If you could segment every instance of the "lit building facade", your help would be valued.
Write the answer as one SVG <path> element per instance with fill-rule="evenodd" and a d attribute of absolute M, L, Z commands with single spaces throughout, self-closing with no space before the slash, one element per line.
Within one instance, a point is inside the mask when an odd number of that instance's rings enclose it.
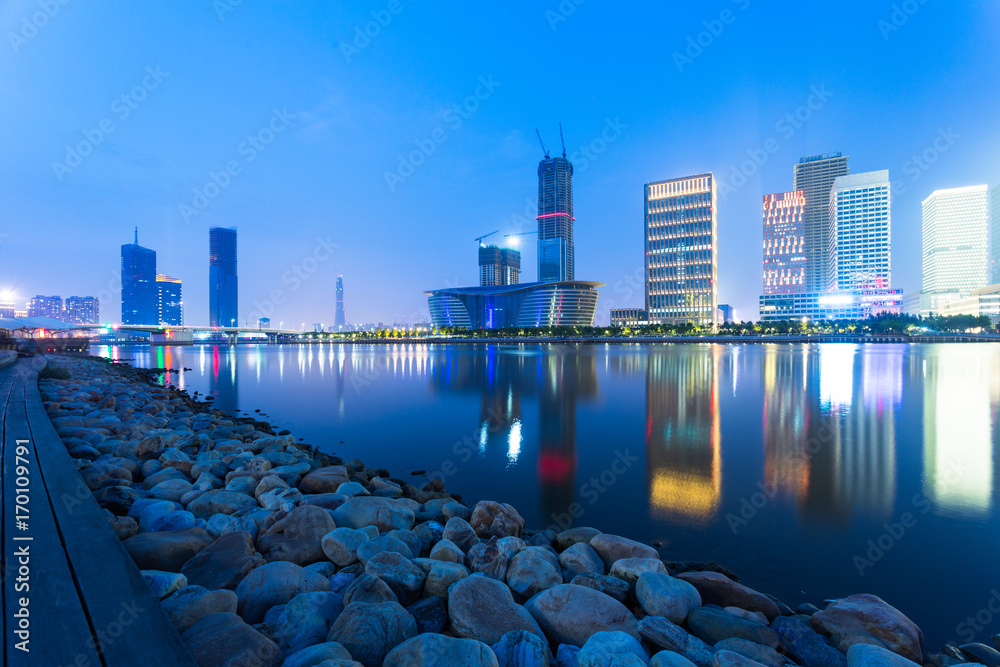
<path fill-rule="evenodd" d="M 66 297 L 65 304 L 65 319 L 67 322 L 84 325 L 87 324 L 98 324 L 100 320 L 99 303 L 98 298 L 90 296 L 83 297 L 77 296 Z"/>
<path fill-rule="evenodd" d="M 831 290 L 844 291 L 859 289 L 889 289 L 891 285 L 891 226 L 890 185 L 888 169 L 839 177 L 835 181 L 830 196 L 830 245 L 831 267 L 829 284 Z"/>
<path fill-rule="evenodd" d="M 497 246 L 479 246 L 480 286 L 514 285 L 519 284 L 521 257 L 520 251 L 510 248 L 501 248 Z"/>
<path fill-rule="evenodd" d="M 610 309 L 610 323 L 612 327 L 635 326 L 644 326 L 649 324 L 648 314 L 644 309 L 634 308 L 623 308 L 619 309 Z"/>
<path fill-rule="evenodd" d="M 645 305 L 651 324 L 692 324 L 711 327 L 717 320 L 717 184 L 711 172 L 699 175 L 650 183 L 645 186 Z"/>
<path fill-rule="evenodd" d="M 934 191 L 923 203 L 922 294 L 926 299 L 948 295 L 935 304 L 935 313 L 949 300 L 971 296 L 972 291 L 986 286 L 989 279 L 989 235 L 988 186 L 983 185 Z"/>
<path fill-rule="evenodd" d="M 238 316 L 237 240 L 237 228 L 224 228 L 216 227 L 209 230 L 210 259 L 209 274 L 209 304 L 210 310 L 209 325 L 214 326 L 233 326 L 239 323 Z"/>
<path fill-rule="evenodd" d="M 182 280 L 159 274 L 156 277 L 158 324 L 178 326 L 183 325 L 182 284 Z"/>
<path fill-rule="evenodd" d="M 344 330 L 346 326 L 346 314 L 344 304 L 343 280 L 342 275 L 338 273 L 336 280 L 336 293 L 335 330 L 340 331 Z"/>
<path fill-rule="evenodd" d="M 538 202 L 537 228 L 538 282 L 574 281 L 574 251 L 573 166 L 564 155 L 552 158 L 546 156 L 538 165 Z"/>
<path fill-rule="evenodd" d="M 505 286 L 458 288 L 430 291 L 426 292 L 433 326 L 475 329 L 494 329 L 516 327 L 592 326 L 598 299 L 597 288 L 604 287 L 602 283 L 578 281 L 564 281 L 552 283 L 529 283 Z"/>
<path fill-rule="evenodd" d="M 831 190 L 836 179 L 849 174 L 849 157 L 837 152 L 802 158 L 793 168 L 793 191 L 802 191 L 805 195 L 804 225 L 805 231 L 805 254 L 808 259 L 806 270 L 806 292 L 823 292 L 829 290 L 830 235 L 831 223 L 829 203 Z"/>
<path fill-rule="evenodd" d="M 146 325 L 159 323 L 158 298 L 156 280 L 156 251 L 139 246 L 136 232 L 134 243 L 121 245 L 121 320 L 122 324 Z"/>
<path fill-rule="evenodd" d="M 974 290 L 969 296 L 951 300 L 944 304 L 936 313 L 944 316 L 961 315 L 984 316 L 989 317 L 994 325 L 1000 324 L 1000 283 Z"/>
<path fill-rule="evenodd" d="M 763 199 L 763 289 L 764 295 L 802 293 L 806 291 L 807 271 L 806 237 L 805 222 L 806 198 L 804 190 L 777 194 L 765 195 Z"/>
<path fill-rule="evenodd" d="M 49 296 L 37 295 L 30 300 L 27 307 L 28 317 L 48 317 L 61 320 L 64 318 L 64 307 L 62 298 L 58 296 Z"/>

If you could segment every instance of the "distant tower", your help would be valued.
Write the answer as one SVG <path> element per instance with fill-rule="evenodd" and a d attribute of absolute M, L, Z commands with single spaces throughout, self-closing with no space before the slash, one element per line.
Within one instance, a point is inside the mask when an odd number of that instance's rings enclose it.
<path fill-rule="evenodd" d="M 834 183 L 837 178 L 849 174 L 849 156 L 843 156 L 841 152 L 803 158 L 793 168 L 793 190 L 805 192 L 804 228 L 805 232 L 806 282 L 806 292 L 818 293 L 829 291 L 833 259 L 830 252 L 831 219 L 829 202 Z"/>
<path fill-rule="evenodd" d="M 136 227 L 134 243 L 121 245 L 121 323 L 126 324 L 147 325 L 145 324 L 158 324 L 156 273 L 156 251 L 139 246 Z"/>
<path fill-rule="evenodd" d="M 538 168 L 538 282 L 570 281 L 574 279 L 574 257 L 573 176 L 573 166 L 567 158 L 564 147 L 562 157 L 550 157 L 547 151 Z"/>
<path fill-rule="evenodd" d="M 988 286 L 990 278 L 989 221 L 988 185 L 975 186 L 935 191 L 923 202 L 923 276 L 922 291 L 928 295 L 944 295 L 943 299 L 968 297 L 973 290 Z"/>
<path fill-rule="evenodd" d="M 479 261 L 481 278 L 480 286 L 514 285 L 519 284 L 521 257 L 519 250 L 508 248 L 502 248 L 495 246 L 479 246 Z"/>
<path fill-rule="evenodd" d="M 156 274 L 158 323 L 164 325 L 181 326 L 183 322 L 182 287 L 182 280 L 161 274 Z"/>
<path fill-rule="evenodd" d="M 237 228 L 224 228 L 216 227 L 210 229 L 209 303 L 210 309 L 209 326 L 233 326 L 239 323 L 238 318 L 237 240 Z"/>
<path fill-rule="evenodd" d="M 339 272 L 336 281 L 336 301 L 335 326 L 337 330 L 343 330 L 346 326 L 346 316 L 344 306 L 343 281 L 342 276 Z"/>

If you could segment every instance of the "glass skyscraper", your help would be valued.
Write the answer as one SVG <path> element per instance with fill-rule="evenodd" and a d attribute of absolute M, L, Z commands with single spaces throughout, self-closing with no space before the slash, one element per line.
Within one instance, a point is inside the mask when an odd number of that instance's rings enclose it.
<path fill-rule="evenodd" d="M 793 176 L 793 190 L 805 192 L 804 226 L 805 230 L 805 254 L 807 259 L 806 278 L 806 292 L 824 292 L 829 289 L 830 255 L 830 238 L 831 224 L 829 204 L 831 190 L 836 179 L 849 174 L 848 157 L 838 152 L 802 158 L 794 167 Z"/>
<path fill-rule="evenodd" d="M 695 324 L 701 326 L 713 326 L 717 321 L 717 186 L 713 174 L 706 174 L 650 183 L 645 186 L 645 303 L 650 323 L 667 324 Z"/>
<path fill-rule="evenodd" d="M 179 326 L 183 325 L 182 280 L 157 273 L 156 278 L 157 297 L 158 323 L 166 325 Z"/>
<path fill-rule="evenodd" d="M 213 326 L 229 327 L 239 324 L 238 317 L 237 245 L 237 228 L 224 228 L 216 227 L 210 229 L 209 305 L 210 309 L 209 324 Z"/>
<path fill-rule="evenodd" d="M 805 220 L 806 198 L 804 190 L 763 196 L 763 291 L 765 295 L 802 293 L 806 291 L 807 267 Z"/>
<path fill-rule="evenodd" d="M 890 185 L 888 169 L 838 177 L 829 196 L 830 237 L 829 241 L 830 265 L 829 290 L 849 291 L 891 288 L 891 234 Z"/>
<path fill-rule="evenodd" d="M 346 316 L 344 304 L 343 280 L 342 275 L 338 273 L 336 280 L 336 301 L 335 320 L 334 325 L 337 330 L 342 330 L 346 325 Z"/>
<path fill-rule="evenodd" d="M 551 158 L 547 156 L 538 165 L 538 241 L 538 282 L 570 281 L 574 280 L 574 232 L 573 201 L 573 166 L 565 156 Z"/>
<path fill-rule="evenodd" d="M 121 320 L 122 324 L 146 325 L 159 323 L 156 278 L 156 251 L 139 246 L 136 230 L 134 243 L 121 245 Z"/>
<path fill-rule="evenodd" d="M 989 226 L 988 185 L 934 191 L 923 203 L 923 238 L 922 259 L 923 274 L 922 291 L 924 296 L 931 300 L 935 295 L 951 294 L 953 299 L 969 296 L 973 290 L 987 286 L 989 278 Z"/>

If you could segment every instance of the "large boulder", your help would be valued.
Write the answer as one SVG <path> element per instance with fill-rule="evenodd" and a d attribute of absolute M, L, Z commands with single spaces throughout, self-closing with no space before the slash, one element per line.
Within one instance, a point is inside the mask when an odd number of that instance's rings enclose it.
<path fill-rule="evenodd" d="M 187 629 L 206 616 L 217 613 L 236 613 L 238 600 L 234 592 L 227 590 L 208 590 L 201 586 L 195 585 L 189 585 L 177 591 L 160 602 L 162 608 L 178 632 L 182 633 Z"/>
<path fill-rule="evenodd" d="M 184 530 L 140 533 L 123 541 L 123 545 L 136 565 L 141 570 L 159 570 L 171 572 L 179 572 L 185 563 L 212 543 L 213 539 L 207 532 L 200 528 L 192 528 Z"/>
<path fill-rule="evenodd" d="M 498 661 L 490 647 L 476 640 L 455 638 L 439 634 L 421 634 L 396 646 L 385 658 L 384 667 L 408 667 L 422 665 L 441 667 L 498 667 Z"/>
<path fill-rule="evenodd" d="M 245 665 L 249 667 L 279 667 L 282 662 L 282 653 L 278 646 L 245 622 L 238 615 L 228 612 L 207 615 L 182 633 L 181 637 L 194 658 L 199 665 Z"/>
<path fill-rule="evenodd" d="M 638 640 L 630 635 L 620 631 L 608 632 L 596 632 L 589 638 L 577 655 L 577 667 L 645 667 L 648 663 L 649 658 L 641 644 Z"/>
<path fill-rule="evenodd" d="M 271 629 L 272 638 L 286 654 L 296 652 L 307 647 L 324 641 L 332 624 L 343 610 L 342 596 L 331 592 L 311 592 L 297 595 L 285 605 Z"/>
<path fill-rule="evenodd" d="M 504 634 L 511 631 L 524 630 L 545 638 L 538 624 L 526 608 L 515 603 L 509 588 L 503 583 L 482 575 L 473 575 L 462 579 L 451 586 L 448 592 L 449 615 L 454 633 L 460 637 L 475 639 L 491 645 L 499 641 Z"/>
<path fill-rule="evenodd" d="M 923 633 L 908 617 L 876 596 L 867 594 L 859 594 L 831 602 L 824 610 L 813 615 L 810 620 L 812 627 L 821 633 L 830 637 L 831 644 L 846 654 L 854 644 L 868 644 L 885 648 L 915 662 L 922 662 L 923 646 Z"/>
<path fill-rule="evenodd" d="M 486 538 L 495 537 L 500 538 L 509 536 L 520 537 L 525 524 L 524 520 L 512 505 L 491 501 L 480 501 L 473 509 L 469 523 L 479 537 Z"/>
<path fill-rule="evenodd" d="M 602 559 L 588 543 L 582 542 L 577 542 L 560 553 L 558 559 L 561 567 L 568 574 L 567 581 L 579 574 L 590 573 L 601 575 L 605 574 L 605 567 Z"/>
<path fill-rule="evenodd" d="M 375 603 L 390 602 L 398 602 L 398 598 L 385 582 L 378 577 L 370 574 L 364 573 L 354 579 L 346 588 L 344 592 L 344 602 L 345 606 L 355 602 Z"/>
<path fill-rule="evenodd" d="M 677 577 L 693 585 L 698 591 L 704 603 L 717 605 L 721 607 L 733 606 L 748 610 L 762 612 L 770 622 L 781 615 L 778 606 L 767 596 L 743 585 L 718 572 L 704 571 L 680 573 Z"/>
<path fill-rule="evenodd" d="M 457 516 L 449 519 L 445 525 L 442 536 L 453 543 L 466 554 L 470 553 L 470 549 L 481 542 L 471 525 L 465 520 Z"/>
<path fill-rule="evenodd" d="M 780 637 L 766 625 L 739 617 L 717 608 L 711 607 L 699 607 L 690 611 L 687 618 L 687 624 L 691 634 L 712 645 L 729 638 L 734 637 L 756 642 L 776 649 L 781 646 Z"/>
<path fill-rule="evenodd" d="M 531 597 L 542 591 L 563 583 L 563 579 L 557 558 L 551 551 L 541 547 L 529 547 L 518 552 L 511 561 L 506 573 L 506 578 L 508 585 L 513 592 L 526 599 Z"/>
<path fill-rule="evenodd" d="M 333 624 L 326 641 L 336 642 L 344 646 L 355 660 L 367 667 L 380 667 L 390 651 L 407 640 L 417 635 L 416 623 L 412 616 L 396 602 L 388 602 L 377 604 L 355 602 L 348 605 Z"/>
<path fill-rule="evenodd" d="M 250 571 L 265 564 L 265 560 L 255 551 L 250 534 L 242 531 L 224 534 L 209 546 L 186 562 L 180 572 L 187 577 L 189 584 L 197 584 L 210 590 L 221 589 L 233 590 Z"/>
<path fill-rule="evenodd" d="M 770 627 L 780 637 L 785 653 L 797 660 L 801 664 L 810 667 L 845 667 L 846 661 L 844 654 L 829 645 L 825 638 L 816 633 L 809 625 L 794 617 L 781 616 L 774 620 Z"/>
<path fill-rule="evenodd" d="M 615 561 L 624 558 L 659 558 L 658 552 L 652 547 L 624 537 L 603 533 L 590 538 L 589 544 L 602 559 L 605 565 L 609 570 Z"/>
<path fill-rule="evenodd" d="M 307 494 L 319 494 L 336 492 L 340 485 L 349 482 L 345 466 L 336 465 L 338 466 L 330 466 L 314 470 L 305 475 L 298 486 L 301 492 Z"/>
<path fill-rule="evenodd" d="M 408 604 L 418 598 L 422 590 L 426 576 L 423 570 L 399 553 L 391 551 L 385 551 L 377 554 L 368 560 L 365 566 L 365 572 L 377 577 L 386 583 L 397 597 L 401 604 Z"/>
<path fill-rule="evenodd" d="M 283 516 L 279 513 L 275 522 L 257 537 L 257 549 L 268 562 L 287 561 L 302 565 L 306 565 L 326 559 L 322 546 L 322 538 L 337 527 L 327 510 L 311 505 L 306 505 L 295 508 Z"/>
<path fill-rule="evenodd" d="M 639 630 L 642 637 L 653 647 L 676 653 L 693 663 L 698 667 L 711 667 L 714 649 L 698 638 L 689 634 L 682 628 L 663 617 L 647 616 L 639 624 Z"/>
<path fill-rule="evenodd" d="M 621 631 L 639 640 L 638 623 L 628 608 L 613 598 L 590 588 L 569 584 L 561 584 L 535 595 L 523 605 L 537 622 L 550 642 L 583 646 L 592 635 L 601 631 Z"/>
<path fill-rule="evenodd" d="M 193 513 L 195 517 L 207 520 L 214 514 L 224 514 L 231 515 L 240 510 L 258 506 L 257 500 L 250 495 L 222 489 L 217 489 L 206 492 L 188 504 L 187 510 Z"/>
<path fill-rule="evenodd" d="M 238 612 L 248 623 L 260 623 L 268 609 L 280 604 L 285 604 L 301 593 L 330 591 L 330 583 L 328 578 L 305 569 L 298 565 L 283 561 L 276 561 L 254 569 L 240 582 L 235 591 L 238 598 Z"/>
<path fill-rule="evenodd" d="M 381 533 L 397 529 L 410 529 L 414 522 L 414 513 L 407 505 L 400 501 L 382 497 L 370 496 L 352 497 L 334 511 L 333 517 L 337 526 L 359 529 L 369 526 L 375 526 Z"/>
<path fill-rule="evenodd" d="M 368 534 L 361 530 L 343 527 L 339 527 L 323 536 L 321 540 L 321 548 L 328 559 L 337 566 L 345 567 L 358 561 L 357 551 L 361 544 L 369 540 Z"/>
<path fill-rule="evenodd" d="M 647 615 L 664 617 L 677 624 L 683 624 L 692 608 L 701 606 L 702 601 L 697 589 L 690 583 L 663 573 L 647 572 L 639 576 L 636 583 L 636 596 L 643 610 Z"/>

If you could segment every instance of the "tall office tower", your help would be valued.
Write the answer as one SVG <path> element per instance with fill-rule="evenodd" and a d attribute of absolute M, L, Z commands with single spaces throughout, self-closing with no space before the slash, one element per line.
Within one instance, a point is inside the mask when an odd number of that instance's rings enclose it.
<path fill-rule="evenodd" d="M 67 322 L 78 324 L 95 324 L 99 323 L 99 300 L 95 297 L 89 297 L 70 296 L 65 301 L 65 318 Z"/>
<path fill-rule="evenodd" d="M 156 252 L 138 245 L 137 228 L 134 243 L 121 245 L 121 323 L 142 325 L 159 323 L 156 278 Z"/>
<path fill-rule="evenodd" d="M 803 158 L 794 166 L 793 191 L 804 191 L 806 201 L 804 217 L 806 242 L 805 254 L 807 259 L 806 292 L 825 292 L 829 290 L 829 275 L 831 260 L 829 253 L 830 224 L 829 199 L 835 179 L 849 174 L 848 157 L 837 152 Z"/>
<path fill-rule="evenodd" d="M 27 307 L 27 311 L 28 317 L 48 317 L 58 319 L 63 319 L 64 315 L 64 309 L 62 297 L 56 296 L 49 296 L 37 295 L 30 300 Z"/>
<path fill-rule="evenodd" d="M 991 285 L 1000 284 L 1000 184 L 992 189 L 991 198 L 990 230 L 991 242 L 991 276 L 989 281 Z"/>
<path fill-rule="evenodd" d="M 574 244 L 573 189 L 572 183 L 573 165 L 564 156 L 551 158 L 547 155 L 538 165 L 538 282 L 570 281 L 574 279 Z"/>
<path fill-rule="evenodd" d="M 182 288 L 182 280 L 161 274 L 156 274 L 158 323 L 168 325 L 179 326 L 183 324 Z"/>
<path fill-rule="evenodd" d="M 890 185 L 888 169 L 839 177 L 835 180 L 829 199 L 830 232 L 829 247 L 831 262 L 828 284 L 831 290 L 867 290 L 891 288 L 891 236 Z"/>
<path fill-rule="evenodd" d="M 646 285 L 645 304 L 650 323 L 713 325 L 717 322 L 717 186 L 713 174 L 706 174 L 650 183 L 645 186 L 645 257 Z"/>
<path fill-rule="evenodd" d="M 210 229 L 209 305 L 210 309 L 209 326 L 235 326 L 238 322 L 237 238 L 237 228 L 225 228 L 215 227 Z"/>
<path fill-rule="evenodd" d="M 343 280 L 342 275 L 338 273 L 336 280 L 336 299 L 335 326 L 338 330 L 342 330 L 346 325 L 346 315 L 344 305 Z"/>
<path fill-rule="evenodd" d="M 797 294 L 806 292 L 808 258 L 806 254 L 806 235 L 805 224 L 806 196 L 804 190 L 763 196 L 763 291 L 764 295 L 777 294 Z"/>
<path fill-rule="evenodd" d="M 934 191 L 923 203 L 923 239 L 922 266 L 923 270 L 922 297 L 925 303 L 934 303 L 928 308 L 935 312 L 948 301 L 969 296 L 973 290 L 987 286 L 990 275 L 989 246 L 988 185 Z"/>
<path fill-rule="evenodd" d="M 520 250 L 508 248 L 502 248 L 495 246 L 479 246 L 479 261 L 481 281 L 480 286 L 512 285 L 519 284 L 519 279 L 521 260 Z"/>

